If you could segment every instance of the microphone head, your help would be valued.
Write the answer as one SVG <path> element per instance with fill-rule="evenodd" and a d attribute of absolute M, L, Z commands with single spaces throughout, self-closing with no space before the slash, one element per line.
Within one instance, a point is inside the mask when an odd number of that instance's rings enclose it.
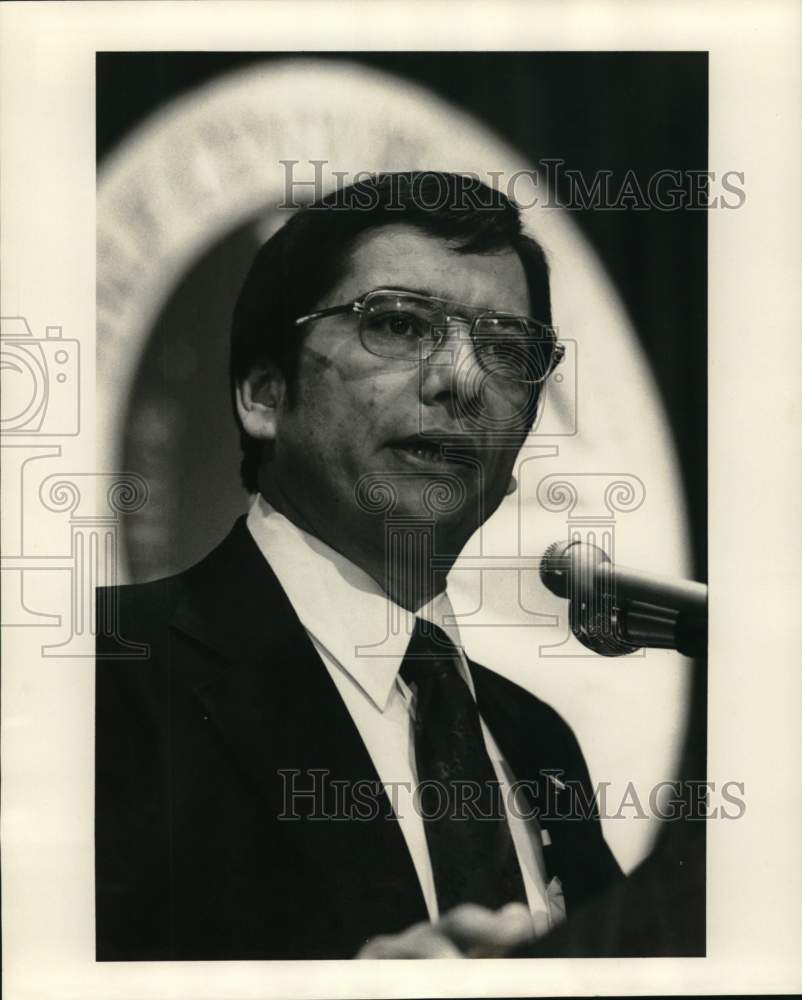
<path fill-rule="evenodd" d="M 566 598 L 571 597 L 570 590 L 572 577 L 579 570 L 588 567 L 597 567 L 602 563 L 606 563 L 610 561 L 606 553 L 596 546 L 576 540 L 555 542 L 548 546 L 541 560 L 540 577 L 546 588 L 559 597 Z"/>
<path fill-rule="evenodd" d="M 573 543 L 560 541 L 549 545 L 545 551 L 541 560 L 540 571 L 540 577 L 543 584 L 555 595 L 564 598 L 568 596 L 571 563 L 566 553 Z"/>
<path fill-rule="evenodd" d="M 609 556 L 599 546 L 575 540 L 552 543 L 546 550 L 541 561 L 540 577 L 543 583 L 555 595 L 570 600 L 569 618 L 572 632 L 584 646 L 603 656 L 621 656 L 632 652 L 639 648 L 625 641 L 618 631 L 618 609 L 614 606 L 611 587 L 613 566 Z"/>

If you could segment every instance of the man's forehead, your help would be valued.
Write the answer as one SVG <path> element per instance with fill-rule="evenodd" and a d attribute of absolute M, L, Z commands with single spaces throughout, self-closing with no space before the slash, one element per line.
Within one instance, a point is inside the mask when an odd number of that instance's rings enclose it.
<path fill-rule="evenodd" d="M 518 312 L 528 312 L 529 299 L 525 272 L 519 256 L 511 249 L 499 252 L 476 254 L 459 252 L 445 239 L 428 234 L 410 225 L 400 224 L 380 227 L 361 234 L 354 243 L 341 279 L 327 298 L 350 299 L 377 288 L 386 287 L 420 292 L 452 301 L 478 306 Z"/>

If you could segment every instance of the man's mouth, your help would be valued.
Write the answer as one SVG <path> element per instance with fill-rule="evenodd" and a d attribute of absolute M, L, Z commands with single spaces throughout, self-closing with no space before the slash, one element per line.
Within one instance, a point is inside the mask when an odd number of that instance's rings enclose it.
<path fill-rule="evenodd" d="M 474 449 L 466 442 L 449 442 L 439 443 L 422 437 L 414 436 L 393 442 L 389 445 L 395 452 L 403 454 L 407 459 L 420 465 L 435 468 L 448 468 L 456 465 L 465 468 L 475 468 Z"/>

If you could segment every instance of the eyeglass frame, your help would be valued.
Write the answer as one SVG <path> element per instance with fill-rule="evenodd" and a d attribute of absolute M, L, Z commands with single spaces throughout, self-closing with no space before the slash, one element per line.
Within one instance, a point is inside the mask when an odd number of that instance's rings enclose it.
<path fill-rule="evenodd" d="M 366 303 L 369 297 L 379 294 L 385 294 L 423 299 L 446 306 L 462 306 L 472 312 L 475 308 L 467 304 L 404 289 L 378 288 L 362 294 L 350 302 L 309 313 L 295 319 L 293 325 L 297 327 L 314 320 L 348 312 L 353 312 L 360 316 L 359 335 L 363 348 L 371 355 L 389 360 L 413 360 L 378 354 L 366 346 L 361 318 L 366 312 Z M 524 320 L 550 332 L 553 338 L 552 351 L 547 370 L 539 381 L 507 380 L 532 386 L 543 385 L 565 356 L 566 346 L 558 340 L 553 328 L 536 320 L 532 317 L 514 313 L 483 309 L 472 318 L 445 313 L 443 327 L 448 327 L 453 320 L 471 321 L 469 336 L 475 347 L 474 331 L 479 320 L 488 317 L 497 317 Z M 415 359 L 418 363 L 427 360 L 440 348 L 446 337 L 445 329 L 434 344 L 429 352 Z"/>

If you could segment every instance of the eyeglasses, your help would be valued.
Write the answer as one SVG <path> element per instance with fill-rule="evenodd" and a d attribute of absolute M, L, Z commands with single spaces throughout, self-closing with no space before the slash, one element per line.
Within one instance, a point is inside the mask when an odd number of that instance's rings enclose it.
<path fill-rule="evenodd" d="M 557 341 L 554 329 L 526 316 L 483 310 L 418 293 L 378 288 L 351 302 L 304 315 L 295 320 L 295 327 L 331 315 L 353 312 L 359 314 L 359 336 L 364 349 L 377 357 L 408 361 L 424 361 L 431 357 L 444 341 L 449 328 L 455 324 L 470 325 L 469 334 L 477 360 L 485 372 L 504 381 L 532 386 L 543 382 L 563 358 L 566 347 Z"/>

